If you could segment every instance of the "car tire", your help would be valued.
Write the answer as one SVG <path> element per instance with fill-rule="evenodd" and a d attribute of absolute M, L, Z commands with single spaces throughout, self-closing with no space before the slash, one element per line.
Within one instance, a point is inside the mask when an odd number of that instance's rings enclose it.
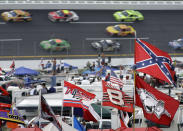
<path fill-rule="evenodd" d="M 9 19 L 8 22 L 13 22 L 13 19 Z"/>
<path fill-rule="evenodd" d="M 24 22 L 28 22 L 28 20 L 26 19 L 24 19 Z"/>
<path fill-rule="evenodd" d="M 121 22 L 124 22 L 124 19 L 121 19 Z"/>

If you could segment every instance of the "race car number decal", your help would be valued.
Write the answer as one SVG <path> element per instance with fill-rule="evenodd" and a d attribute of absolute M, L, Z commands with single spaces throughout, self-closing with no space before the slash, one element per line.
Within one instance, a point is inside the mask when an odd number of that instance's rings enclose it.
<path fill-rule="evenodd" d="M 121 92 L 116 90 L 108 89 L 107 88 L 107 92 L 109 96 L 110 101 L 114 104 L 121 106 L 123 106 L 124 105 L 123 96 Z"/>

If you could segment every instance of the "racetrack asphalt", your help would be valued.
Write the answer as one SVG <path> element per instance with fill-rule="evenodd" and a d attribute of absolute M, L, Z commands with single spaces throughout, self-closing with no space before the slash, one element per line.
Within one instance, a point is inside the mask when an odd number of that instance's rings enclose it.
<path fill-rule="evenodd" d="M 91 47 L 90 42 L 104 38 L 106 39 L 109 38 L 117 39 L 121 43 L 121 47 L 120 51 L 116 52 L 111 52 L 105 54 L 114 57 L 118 57 L 122 58 L 127 57 L 133 57 L 134 49 L 134 41 L 133 36 L 129 37 L 111 37 L 105 32 L 105 28 L 110 25 L 116 25 L 115 21 L 112 15 L 116 10 L 75 10 L 80 17 L 79 22 L 74 23 L 53 23 L 48 20 L 47 15 L 50 10 L 28 10 L 33 16 L 33 21 L 29 22 L 4 23 L 2 19 L 0 19 L 0 59 L 40 59 L 40 57 L 50 58 L 51 57 L 76 58 L 94 58 L 97 56 L 97 52 Z M 172 49 L 173 48 L 168 47 L 168 42 L 175 39 L 181 38 L 183 33 L 183 10 L 143 10 L 142 12 L 144 16 L 145 20 L 126 24 L 131 25 L 136 29 L 138 38 L 143 38 L 147 41 L 164 51 L 168 52 L 173 56 L 183 56 L 182 50 L 176 51 Z M 71 50 L 62 52 L 49 52 L 42 49 L 39 44 L 41 40 L 47 40 L 51 38 L 59 38 L 68 40 L 71 44 Z M 0 13 L 4 12 L 4 10 L 1 10 Z"/>

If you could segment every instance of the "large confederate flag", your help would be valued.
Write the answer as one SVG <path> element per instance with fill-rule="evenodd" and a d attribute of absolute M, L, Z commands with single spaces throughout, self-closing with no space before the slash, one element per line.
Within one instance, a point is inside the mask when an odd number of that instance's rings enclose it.
<path fill-rule="evenodd" d="M 142 72 L 150 75 L 154 77 L 167 82 L 171 84 L 174 84 L 174 73 L 175 75 L 173 64 L 172 66 L 172 61 L 169 55 L 165 52 L 159 49 L 145 41 L 138 39 L 136 39 L 135 44 L 135 57 L 136 71 Z"/>
<path fill-rule="evenodd" d="M 150 86 L 150 85 L 143 81 L 143 79 L 138 76 L 136 76 L 136 96 L 136 105 L 142 108 L 143 110 L 144 115 L 146 118 L 147 119 L 158 124 L 165 125 L 169 126 L 170 125 L 179 106 L 179 101 L 178 101 L 171 97 L 161 92 Z"/>

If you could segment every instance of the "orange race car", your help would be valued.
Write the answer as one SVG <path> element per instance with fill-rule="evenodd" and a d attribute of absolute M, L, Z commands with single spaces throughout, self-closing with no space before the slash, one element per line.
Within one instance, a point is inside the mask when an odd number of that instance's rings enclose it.
<path fill-rule="evenodd" d="M 14 10 L 7 12 L 3 12 L 1 15 L 2 19 L 5 21 L 9 22 L 22 21 L 32 21 L 32 18 L 30 13 L 26 11 L 20 10 Z"/>

